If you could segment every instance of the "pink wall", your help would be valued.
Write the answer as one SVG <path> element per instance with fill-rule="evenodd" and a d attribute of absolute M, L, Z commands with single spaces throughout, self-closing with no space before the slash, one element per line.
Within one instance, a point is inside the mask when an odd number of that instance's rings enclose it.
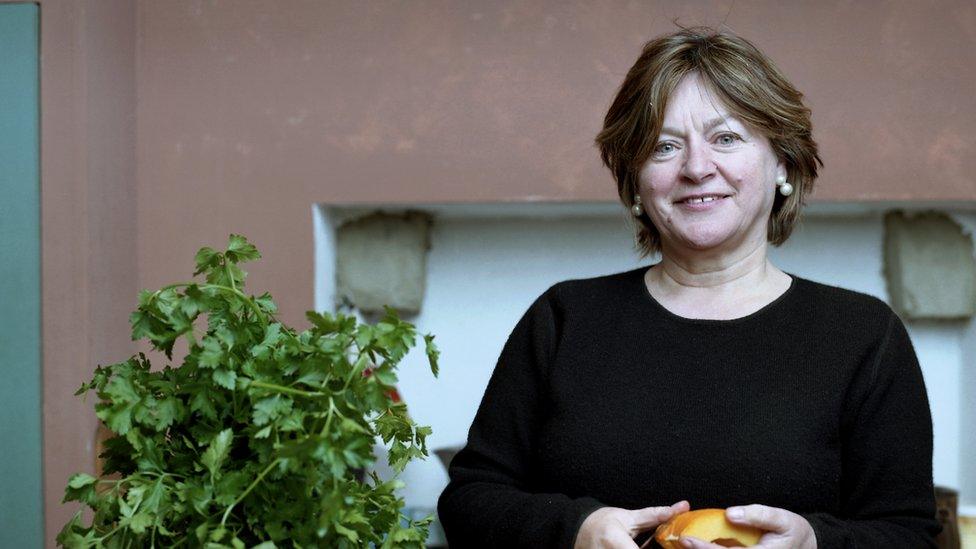
<path fill-rule="evenodd" d="M 913 1 L 784 3 L 780 2 L 556 1 L 434 2 L 208 1 L 42 0 L 42 164 L 46 525 L 50 541 L 71 511 L 58 505 L 68 473 L 90 468 L 94 426 L 91 404 L 70 395 L 97 363 L 124 359 L 133 349 L 126 322 L 138 290 L 188 278 L 197 247 L 222 245 L 231 231 L 249 235 L 266 257 L 251 269 L 250 289 L 275 295 L 286 322 L 304 326 L 303 311 L 312 307 L 311 204 L 372 202 L 607 201 L 614 198 L 612 181 L 600 166 L 592 141 L 617 85 L 647 38 L 672 30 L 674 17 L 686 24 L 725 24 L 763 48 L 808 97 L 826 165 L 815 199 L 825 201 L 921 200 L 930 201 L 976 200 L 976 156 L 970 127 L 976 123 L 976 106 L 970 96 L 976 82 L 976 6 L 965 0 L 941 2 L 937 11 Z"/>
<path fill-rule="evenodd" d="M 148 287 L 188 275 L 196 246 L 221 243 L 231 231 L 251 236 L 267 258 L 253 270 L 253 287 L 273 290 L 288 320 L 297 321 L 313 301 L 310 206 L 313 202 L 466 202 L 522 200 L 614 200 L 613 186 L 591 143 L 614 91 L 645 39 L 674 28 L 670 20 L 717 25 L 722 21 L 763 48 L 808 96 L 827 166 L 815 196 L 819 200 L 976 200 L 976 157 L 969 127 L 976 122 L 970 91 L 976 83 L 976 9 L 971 2 L 946 2 L 936 11 L 910 1 L 882 3 L 819 2 L 801 5 L 778 2 L 472 2 L 201 2 L 141 2 L 138 83 L 139 283 Z"/>
<path fill-rule="evenodd" d="M 45 537 L 51 548 L 56 534 L 77 508 L 60 505 L 68 477 L 75 472 L 93 472 L 92 445 L 96 428 L 92 397 L 85 401 L 71 395 L 83 382 L 90 379 L 95 366 L 123 360 L 134 352 L 127 321 L 137 290 L 135 199 L 135 5 L 123 0 L 45 0 L 41 5 L 41 150 L 43 410 Z"/>

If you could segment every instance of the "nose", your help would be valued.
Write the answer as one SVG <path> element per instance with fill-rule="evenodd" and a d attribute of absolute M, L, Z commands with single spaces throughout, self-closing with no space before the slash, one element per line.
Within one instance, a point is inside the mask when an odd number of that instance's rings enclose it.
<path fill-rule="evenodd" d="M 715 166 L 711 156 L 711 151 L 705 142 L 701 140 L 690 140 L 686 146 L 686 152 L 681 172 L 684 177 L 696 183 L 702 183 L 714 175 L 715 170 Z"/>

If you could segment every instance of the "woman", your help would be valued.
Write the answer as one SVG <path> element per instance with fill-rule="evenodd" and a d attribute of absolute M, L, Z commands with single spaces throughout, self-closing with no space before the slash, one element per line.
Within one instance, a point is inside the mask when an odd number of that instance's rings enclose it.
<path fill-rule="evenodd" d="M 622 85 L 596 140 L 623 202 L 636 218 L 637 241 L 644 255 L 660 251 L 661 262 L 628 272 L 556 284 L 539 297 L 517 324 L 501 354 L 464 446 L 450 465 L 451 482 L 440 497 L 438 510 L 450 547 L 636 548 L 663 521 L 689 508 L 726 507 L 728 520 L 767 529 L 759 545 L 766 548 L 933 547 L 938 525 L 933 494 L 931 416 L 918 362 L 903 324 L 884 302 L 860 293 L 816 283 L 779 270 L 767 258 L 767 245 L 781 245 L 789 236 L 821 164 L 802 97 L 759 50 L 740 37 L 696 27 L 650 41 Z M 690 537 L 683 544 L 695 548 L 720 547 Z"/>

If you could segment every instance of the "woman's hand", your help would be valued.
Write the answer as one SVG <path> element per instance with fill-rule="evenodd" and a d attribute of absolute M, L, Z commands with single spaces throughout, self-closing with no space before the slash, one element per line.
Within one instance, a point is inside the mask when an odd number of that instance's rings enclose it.
<path fill-rule="evenodd" d="M 653 507 L 631 510 L 614 507 L 604 507 L 596 510 L 585 519 L 577 535 L 573 549 L 637 549 L 638 547 L 633 538 L 645 531 L 655 527 L 671 518 L 675 514 L 688 511 L 690 507 L 688 501 L 682 501 L 669 506 Z"/>
<path fill-rule="evenodd" d="M 817 545 L 814 531 L 808 521 L 801 516 L 784 509 L 754 504 L 745 506 L 731 507 L 726 510 L 726 517 L 730 522 L 741 525 L 751 525 L 767 531 L 761 538 L 757 548 L 780 549 L 816 549 Z M 684 546 L 693 549 L 722 549 L 724 547 L 695 538 L 682 536 L 681 541 Z"/>

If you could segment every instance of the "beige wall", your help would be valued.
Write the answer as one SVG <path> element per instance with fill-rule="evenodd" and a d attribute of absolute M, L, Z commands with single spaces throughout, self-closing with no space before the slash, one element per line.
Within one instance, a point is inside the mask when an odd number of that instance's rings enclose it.
<path fill-rule="evenodd" d="M 815 199 L 831 201 L 912 200 L 976 200 L 976 153 L 970 128 L 976 121 L 976 106 L 969 95 L 976 82 L 976 7 L 966 0 L 941 2 L 937 11 L 916 2 L 784 2 L 551 1 L 439 2 L 203 1 L 43 0 L 42 5 L 42 189 L 44 265 L 45 485 L 48 539 L 52 539 L 71 511 L 58 505 L 69 472 L 91 467 L 92 404 L 70 396 L 98 362 L 123 360 L 132 350 L 126 320 L 138 290 L 188 278 L 197 247 L 222 245 L 231 231 L 248 235 L 266 257 L 251 270 L 250 289 L 273 292 L 287 322 L 304 326 L 303 311 L 312 307 L 312 202 L 357 203 L 613 200 L 613 186 L 591 143 L 613 93 L 644 41 L 681 23 L 726 24 L 768 53 L 808 98 L 826 165 Z"/>

